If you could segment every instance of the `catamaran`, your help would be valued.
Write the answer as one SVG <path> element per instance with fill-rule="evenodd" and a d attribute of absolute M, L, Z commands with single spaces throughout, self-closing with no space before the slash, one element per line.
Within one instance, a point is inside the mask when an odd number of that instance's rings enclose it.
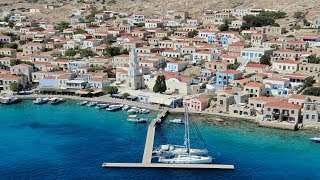
<path fill-rule="evenodd" d="M 208 164 L 212 163 L 212 157 L 208 156 L 203 156 L 209 152 L 205 149 L 201 150 L 202 149 L 193 149 L 193 151 L 190 147 L 190 135 L 189 122 L 188 111 L 186 107 L 185 109 L 184 117 L 185 121 L 185 139 L 184 146 L 179 147 L 177 146 L 168 145 L 175 148 L 173 148 L 173 149 L 166 152 L 162 152 L 162 154 L 159 158 L 158 162 L 160 163 L 175 164 Z M 191 149 L 193 152 L 194 154 L 191 153 Z"/>

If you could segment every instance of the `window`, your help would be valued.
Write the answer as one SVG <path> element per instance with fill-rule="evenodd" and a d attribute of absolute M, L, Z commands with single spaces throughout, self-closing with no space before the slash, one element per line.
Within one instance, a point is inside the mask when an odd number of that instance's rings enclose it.
<path fill-rule="evenodd" d="M 267 108 L 267 111 L 271 111 L 271 108 Z"/>
<path fill-rule="evenodd" d="M 291 114 L 294 114 L 294 110 L 291 110 Z"/>
<path fill-rule="evenodd" d="M 220 100 L 220 105 L 223 105 L 223 100 Z"/>

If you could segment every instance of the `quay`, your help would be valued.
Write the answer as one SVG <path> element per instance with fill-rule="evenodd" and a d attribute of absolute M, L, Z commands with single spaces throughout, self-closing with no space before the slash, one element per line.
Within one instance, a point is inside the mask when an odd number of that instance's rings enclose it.
<path fill-rule="evenodd" d="M 103 162 L 102 167 L 107 168 L 163 168 L 190 169 L 219 169 L 230 170 L 234 170 L 234 166 L 233 165 L 229 165 L 211 164 L 170 164 L 152 163 L 104 163 Z"/>
<path fill-rule="evenodd" d="M 154 139 L 156 126 L 157 123 L 161 123 L 162 119 L 165 118 L 168 112 L 168 109 L 165 109 L 150 123 L 148 127 L 148 131 L 147 133 L 145 146 L 143 158 L 142 163 L 151 163 L 153 147 L 154 143 Z"/>
<path fill-rule="evenodd" d="M 211 164 L 166 164 L 156 163 L 152 163 L 151 164 L 154 141 L 155 131 L 157 123 L 161 123 L 164 118 L 166 117 L 169 112 L 169 110 L 168 109 L 164 109 L 154 120 L 152 120 L 148 127 L 148 131 L 147 133 L 145 146 L 143 158 L 141 163 L 103 163 L 102 166 L 104 168 L 167 168 L 188 169 L 219 169 L 230 170 L 234 170 L 234 166 L 233 165 Z"/>

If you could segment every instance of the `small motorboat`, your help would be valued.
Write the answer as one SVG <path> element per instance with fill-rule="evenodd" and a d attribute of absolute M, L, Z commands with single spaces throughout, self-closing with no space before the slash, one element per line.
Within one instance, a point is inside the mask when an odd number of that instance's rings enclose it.
<path fill-rule="evenodd" d="M 141 109 L 140 108 L 139 113 L 144 114 L 148 114 L 150 111 L 147 109 Z"/>
<path fill-rule="evenodd" d="M 84 106 L 89 102 L 87 101 L 82 101 L 78 103 L 80 106 Z"/>
<path fill-rule="evenodd" d="M 100 109 L 104 109 L 108 107 L 110 105 L 108 104 L 98 104 L 97 103 L 96 108 Z"/>
<path fill-rule="evenodd" d="M 8 105 L 11 104 L 15 104 L 21 102 L 22 100 L 12 96 L 10 97 L 5 97 L 1 98 L 1 103 L 4 104 Z"/>
<path fill-rule="evenodd" d="M 97 105 L 97 102 L 91 102 L 87 104 L 87 106 L 92 107 Z"/>
<path fill-rule="evenodd" d="M 48 102 L 50 100 L 47 98 L 37 98 L 32 102 L 35 104 L 44 104 Z"/>
<path fill-rule="evenodd" d="M 60 103 L 64 101 L 64 99 L 62 98 L 51 98 L 50 100 L 49 98 L 49 103 L 53 105 L 59 104 Z"/>
<path fill-rule="evenodd" d="M 312 138 L 309 139 L 316 142 L 320 142 L 320 137 L 314 137 Z"/>
<path fill-rule="evenodd" d="M 127 120 L 127 121 L 139 123 L 143 123 L 147 122 L 147 119 L 143 118 L 138 119 L 137 116 L 138 115 L 129 115 L 128 119 Z"/>
<path fill-rule="evenodd" d="M 111 105 L 107 108 L 105 109 L 108 111 L 116 111 L 121 109 L 123 107 L 120 105 Z"/>
<path fill-rule="evenodd" d="M 127 105 L 124 105 L 122 109 L 122 110 L 126 110 L 125 111 L 129 109 L 131 107 Z"/>
<path fill-rule="evenodd" d="M 139 109 L 137 108 L 132 107 L 132 108 L 127 111 L 128 113 L 133 114 L 138 114 L 139 113 Z"/>
<path fill-rule="evenodd" d="M 181 119 L 171 119 L 173 120 L 169 120 L 169 122 L 177 124 L 184 124 L 184 121 Z"/>

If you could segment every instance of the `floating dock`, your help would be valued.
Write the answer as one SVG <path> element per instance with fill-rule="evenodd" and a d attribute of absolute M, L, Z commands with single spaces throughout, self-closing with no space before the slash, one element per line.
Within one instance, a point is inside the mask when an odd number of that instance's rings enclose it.
<path fill-rule="evenodd" d="M 232 165 L 211 164 L 170 164 L 152 163 L 104 163 L 103 162 L 102 167 L 107 168 L 172 168 L 191 169 L 219 169 L 230 170 L 234 170 L 234 166 Z"/>
<path fill-rule="evenodd" d="M 211 164 L 167 164 L 155 163 L 151 163 L 153 150 L 154 140 L 156 125 L 157 123 L 161 123 L 164 118 L 165 118 L 169 111 L 168 109 L 164 109 L 149 125 L 147 134 L 143 158 L 141 163 L 103 163 L 102 166 L 104 168 L 165 168 L 196 169 L 216 169 L 233 170 L 234 166 L 233 165 Z"/>

